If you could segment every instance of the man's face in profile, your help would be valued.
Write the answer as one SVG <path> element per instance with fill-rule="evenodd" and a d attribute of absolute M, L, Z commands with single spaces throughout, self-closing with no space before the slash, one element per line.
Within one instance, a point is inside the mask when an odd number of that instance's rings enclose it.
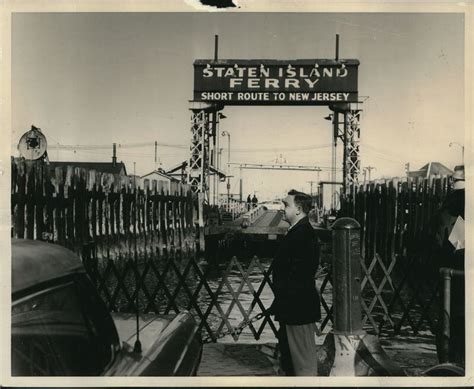
<path fill-rule="evenodd" d="M 293 195 L 289 195 L 284 198 L 282 207 L 280 211 L 283 215 L 283 220 L 287 221 L 291 225 L 296 221 L 297 215 L 300 211 L 298 207 L 295 204 Z"/>

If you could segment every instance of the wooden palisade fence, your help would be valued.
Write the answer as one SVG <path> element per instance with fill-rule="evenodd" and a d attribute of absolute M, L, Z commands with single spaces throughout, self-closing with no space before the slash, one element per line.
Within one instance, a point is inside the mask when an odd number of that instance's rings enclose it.
<path fill-rule="evenodd" d="M 364 317 L 364 321 L 378 333 L 384 331 L 396 334 L 403 333 L 412 333 L 417 334 L 425 330 L 435 332 L 439 313 L 439 283 L 440 279 L 437 266 L 433 259 L 432 223 L 434 214 L 439 208 L 449 189 L 449 177 L 425 179 L 402 178 L 351 186 L 349 194 L 343 204 L 343 215 L 355 218 L 361 225 L 361 261 L 365 276 L 362 283 Z"/>
<path fill-rule="evenodd" d="M 100 258 L 115 258 L 133 239 L 133 244 L 144 250 L 162 250 L 166 248 L 183 248 L 195 245 L 194 230 L 195 204 L 189 186 L 178 183 L 171 183 L 170 191 L 166 189 L 162 182 L 153 182 L 152 187 L 139 188 L 130 177 L 97 172 L 92 170 L 69 166 L 65 169 L 59 167 L 52 171 L 46 163 L 25 161 L 21 159 L 13 159 L 12 164 L 11 208 L 13 221 L 12 236 L 18 238 L 39 239 L 46 238 L 79 252 L 92 245 Z"/>

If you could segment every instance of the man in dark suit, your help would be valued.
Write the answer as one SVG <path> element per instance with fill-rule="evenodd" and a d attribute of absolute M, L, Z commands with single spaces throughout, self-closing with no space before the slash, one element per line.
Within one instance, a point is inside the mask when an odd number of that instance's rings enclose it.
<path fill-rule="evenodd" d="M 316 288 L 314 276 L 319 265 L 319 245 L 314 231 L 307 216 L 311 208 L 311 197 L 301 192 L 291 190 L 283 201 L 284 207 L 284 218 L 290 225 L 288 232 L 283 239 L 273 262 L 273 282 L 275 298 L 273 303 L 269 310 L 270 314 L 275 315 L 275 319 L 280 325 L 278 336 L 281 358 L 281 368 L 286 375 L 294 375 L 313 376 L 317 375 L 316 337 L 316 323 L 321 318 L 319 294 Z"/>

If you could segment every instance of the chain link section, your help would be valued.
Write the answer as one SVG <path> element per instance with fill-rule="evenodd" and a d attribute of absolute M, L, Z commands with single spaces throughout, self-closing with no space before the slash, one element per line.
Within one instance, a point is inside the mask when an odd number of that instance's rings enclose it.
<path fill-rule="evenodd" d="M 330 271 L 329 267 L 325 266 L 321 266 L 316 273 L 314 277 L 314 279 L 322 278 L 326 277 L 329 271 Z"/>
<path fill-rule="evenodd" d="M 227 330 L 220 333 L 219 335 L 215 336 L 210 335 L 204 338 L 202 341 L 203 344 L 217 342 L 217 340 L 222 338 L 228 335 L 235 335 L 239 336 L 245 327 L 258 320 L 259 320 L 265 316 L 265 315 L 262 311 L 251 319 L 246 319 L 243 321 L 236 327 L 232 330 Z"/>

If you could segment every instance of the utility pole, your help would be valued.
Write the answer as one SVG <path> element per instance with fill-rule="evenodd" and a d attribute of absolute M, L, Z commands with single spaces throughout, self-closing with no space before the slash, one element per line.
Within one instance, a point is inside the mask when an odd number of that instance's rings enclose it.
<path fill-rule="evenodd" d="M 112 164 L 115 168 L 117 162 L 116 151 L 116 143 L 113 143 L 113 153 L 112 160 Z"/>
<path fill-rule="evenodd" d="M 136 190 L 136 162 L 133 162 L 133 185 L 135 192 Z"/>
<path fill-rule="evenodd" d="M 364 168 L 364 182 L 365 180 L 365 172 L 368 171 L 368 180 L 370 183 L 371 175 L 371 171 L 375 169 L 376 171 L 376 167 L 370 166 L 368 166 Z"/>
<path fill-rule="evenodd" d="M 240 202 L 244 201 L 243 200 L 243 182 L 242 171 L 242 167 L 240 167 L 240 169 L 239 174 L 240 172 L 239 190 Z"/>
<path fill-rule="evenodd" d="M 312 181 L 308 181 L 306 182 L 310 183 L 310 194 L 312 197 L 313 193 L 313 183 L 314 183 L 318 184 L 319 182 L 319 180 L 315 181 L 314 181 L 310 180 Z"/>

